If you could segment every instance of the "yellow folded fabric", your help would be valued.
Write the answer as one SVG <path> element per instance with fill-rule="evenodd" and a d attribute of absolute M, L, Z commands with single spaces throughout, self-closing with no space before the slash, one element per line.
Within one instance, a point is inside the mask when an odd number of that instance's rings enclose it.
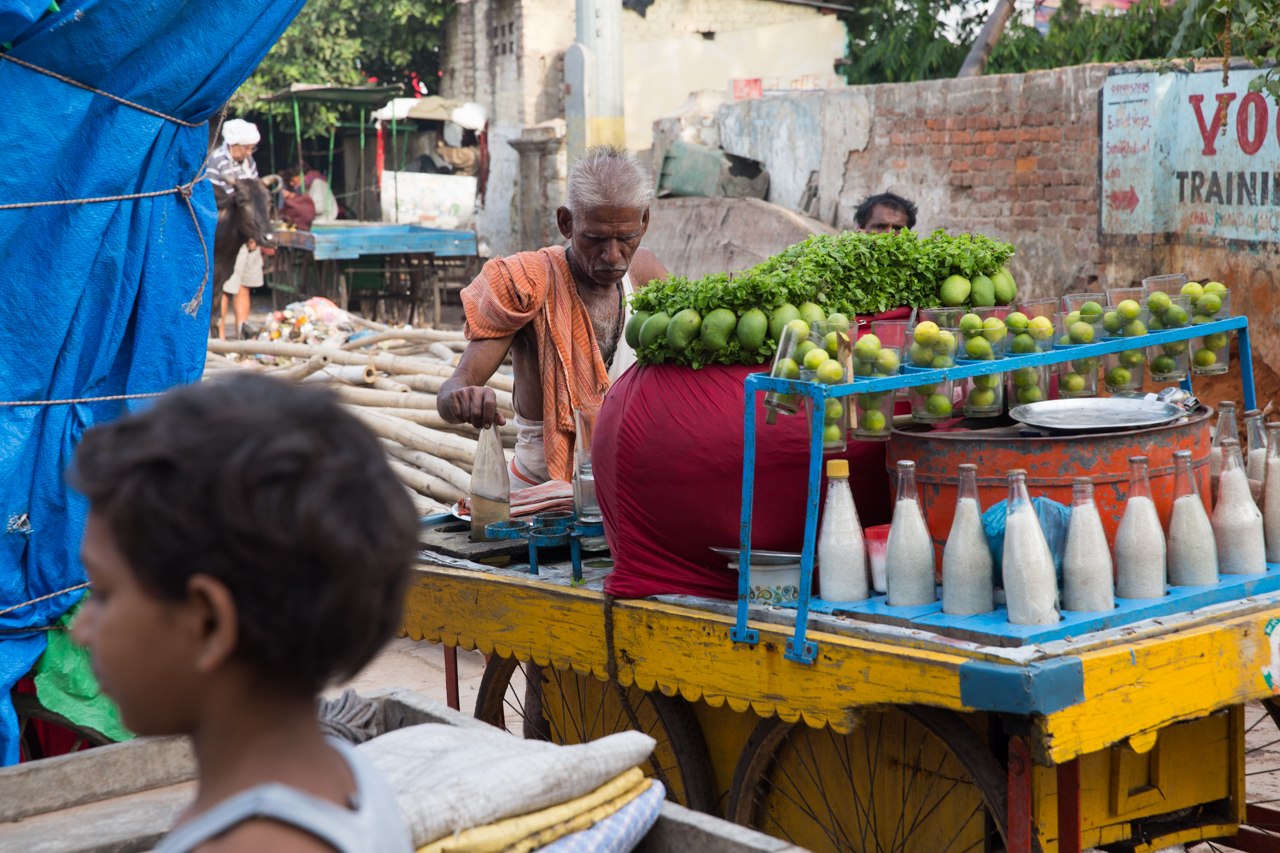
<path fill-rule="evenodd" d="M 614 807 L 613 812 L 648 788 L 649 782 L 637 766 L 621 774 L 591 793 L 577 799 L 536 812 L 469 829 L 430 843 L 418 849 L 417 853 L 501 853 L 521 841 L 543 831 L 575 819 L 630 794 L 624 802 Z"/>
<path fill-rule="evenodd" d="M 616 798 L 572 819 L 548 828 L 534 834 L 505 849 L 502 853 L 529 853 L 572 833 L 586 830 L 615 813 L 635 799 L 651 787 L 653 781 L 645 778 L 640 784 Z"/>

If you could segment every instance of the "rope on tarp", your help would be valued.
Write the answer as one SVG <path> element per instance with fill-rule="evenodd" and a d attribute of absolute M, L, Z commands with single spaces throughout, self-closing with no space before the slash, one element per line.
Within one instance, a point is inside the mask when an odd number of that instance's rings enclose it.
<path fill-rule="evenodd" d="M 35 401 L 0 401 L 0 407 L 15 407 L 61 405 L 149 398 L 163 396 L 168 391 L 81 398 Z M 6 611 L 0 611 L 1 615 Z"/>
<path fill-rule="evenodd" d="M 92 582 L 85 582 L 37 598 L 14 605 L 4 609 L 0 609 L 0 616 L 4 615 L 19 609 L 72 592 L 87 588 L 91 586 Z M 26 631 L 35 629 L 27 628 L 22 630 Z"/>
<path fill-rule="evenodd" d="M 209 251 L 191 200 L 194 185 L 205 179 L 208 160 L 213 150 L 209 150 L 192 180 L 169 189 L 151 192 L 79 199 L 0 204 L 0 210 L 76 204 L 114 202 L 158 197 L 171 194 L 177 194 L 186 205 L 202 247 L 202 253 L 205 263 L 205 271 L 201 284 L 190 300 L 182 305 L 183 312 L 194 318 L 202 303 L 203 292 L 211 273 Z M 86 90 L 142 112 L 190 128 L 203 127 L 207 122 L 188 122 L 165 114 L 116 95 L 98 89 L 65 76 L 1 52 L 0 60 L 5 60 L 72 86 Z M 215 140 L 220 133 L 225 116 L 225 108 L 219 114 L 217 127 L 214 134 Z M 90 400 L 81 400 L 60 402 L 84 402 Z M 30 405 L 7 403 L 1 405 Z"/>

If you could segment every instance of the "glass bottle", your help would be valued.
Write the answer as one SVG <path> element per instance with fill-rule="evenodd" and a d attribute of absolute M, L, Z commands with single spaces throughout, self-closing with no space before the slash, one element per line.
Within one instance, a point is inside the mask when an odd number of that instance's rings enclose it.
<path fill-rule="evenodd" d="M 1222 457 L 1221 442 L 1227 438 L 1238 438 L 1236 419 L 1236 403 L 1231 401 L 1221 401 L 1219 405 L 1218 418 L 1210 451 L 1210 473 L 1211 499 L 1215 506 L 1217 500 L 1219 479 L 1222 467 Z"/>
<path fill-rule="evenodd" d="M 1006 505 L 1006 524 L 1002 568 L 1009 623 L 1024 625 L 1056 624 L 1059 620 L 1057 605 L 1058 593 L 1054 561 L 1026 486 L 1026 470 L 1014 469 L 1008 472 L 1009 484 Z"/>
<path fill-rule="evenodd" d="M 1219 482 L 1219 493 L 1212 517 L 1212 525 L 1215 535 L 1219 572 L 1223 574 L 1251 574 L 1264 572 L 1266 568 L 1265 538 L 1262 514 L 1253 499 L 1238 438 L 1226 438 L 1221 443 L 1223 454 L 1223 466 Z"/>
<path fill-rule="evenodd" d="M 1094 499 L 1092 480 L 1086 476 L 1073 479 L 1073 494 L 1072 509 L 1063 562 L 1063 610 L 1081 612 L 1114 610 L 1114 579 L 1110 553 L 1100 515 Z"/>
<path fill-rule="evenodd" d="M 914 474 L 916 465 L 911 461 L 904 460 L 897 463 L 897 497 L 889 535 L 886 546 L 886 564 L 887 604 L 891 606 L 913 606 L 936 602 L 935 559 L 931 536 L 920 508 Z"/>
<path fill-rule="evenodd" d="M 510 520 L 510 478 L 496 422 L 489 428 L 481 430 L 471 480 L 470 498 L 471 506 L 471 542 L 491 541 L 485 532 L 487 523 Z"/>
<path fill-rule="evenodd" d="M 1116 596 L 1125 599 L 1153 599 L 1165 596 L 1166 566 L 1166 549 L 1165 536 L 1152 498 L 1148 474 L 1148 458 L 1144 456 L 1130 457 L 1129 493 L 1124 512 L 1115 536 L 1114 555 L 1116 566 Z"/>
<path fill-rule="evenodd" d="M 1280 562 L 1280 423 L 1270 423 L 1266 425 L 1268 437 L 1266 475 L 1264 486 L 1264 498 L 1262 510 L 1264 515 L 1264 533 L 1267 563 Z"/>
<path fill-rule="evenodd" d="M 959 467 L 959 484 L 954 520 L 943 552 L 942 569 L 942 590 L 943 612 L 952 615 L 972 615 L 994 610 L 993 591 L 993 559 L 982 522 L 976 477 L 977 465 L 962 463 Z"/>
<path fill-rule="evenodd" d="M 849 468 L 847 459 L 832 459 L 827 462 L 828 484 L 824 501 L 823 520 L 817 546 L 817 554 L 820 568 L 821 596 L 823 600 L 840 602 L 865 600 L 869 595 L 866 552 L 862 530 L 849 483 Z"/>
<path fill-rule="evenodd" d="M 1247 475 L 1249 479 L 1261 483 L 1265 478 L 1265 473 L 1268 441 L 1262 411 L 1256 409 L 1245 412 L 1244 418 L 1247 443 Z"/>
<path fill-rule="evenodd" d="M 1168 534 L 1168 580 L 1172 586 L 1199 586 L 1218 583 L 1218 564 L 1214 531 L 1197 486 L 1196 478 L 1191 466 L 1191 451 L 1181 450 L 1174 453 L 1175 482 L 1173 506 Z"/>

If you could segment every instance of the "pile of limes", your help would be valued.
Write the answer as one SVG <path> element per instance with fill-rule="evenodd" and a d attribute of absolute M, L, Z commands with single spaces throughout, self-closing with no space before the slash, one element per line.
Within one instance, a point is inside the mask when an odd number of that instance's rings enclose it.
<path fill-rule="evenodd" d="M 1148 331 L 1144 319 L 1143 307 L 1137 300 L 1127 299 L 1118 303 L 1114 308 L 1104 313 L 1102 323 L 1106 335 L 1110 337 L 1136 337 L 1146 335 Z"/>
<path fill-rule="evenodd" d="M 1002 319 L 992 316 L 985 319 L 974 313 L 967 313 L 959 319 L 959 330 L 963 339 L 962 357 L 975 360 L 991 360 L 995 359 L 1007 336 L 1007 327 Z"/>
<path fill-rule="evenodd" d="M 1190 318 L 1186 306 L 1180 304 L 1182 300 L 1176 301 L 1166 293 L 1157 290 L 1147 298 L 1146 303 L 1149 313 L 1148 325 L 1150 330 L 1155 331 L 1179 328 L 1188 324 Z"/>
<path fill-rule="evenodd" d="M 795 319 L 788 322 L 787 328 L 794 329 L 801 341 L 795 348 L 791 359 L 780 359 L 775 363 L 774 376 L 778 378 L 778 365 L 783 361 L 791 361 L 798 364 L 807 370 L 814 371 L 816 380 L 825 384 L 838 384 L 846 379 L 844 368 L 834 356 L 838 349 L 837 332 L 832 332 L 825 336 L 811 334 L 810 325 L 803 319 Z"/>
<path fill-rule="evenodd" d="M 1038 402 L 1047 399 L 1048 377 L 1048 370 L 1044 367 L 1023 367 L 1010 372 L 1010 377 L 1012 385 L 1011 391 L 1019 404 L 1028 404 Z"/>
<path fill-rule="evenodd" d="M 1045 343 L 1052 339 L 1054 334 L 1053 322 L 1049 317 L 1041 316 L 1029 318 L 1022 312 L 1013 312 L 1004 319 L 1009 333 L 1006 339 L 1006 353 L 1014 355 L 1023 355 L 1043 352 L 1047 348 Z"/>
<path fill-rule="evenodd" d="M 958 347 L 956 335 L 952 330 L 940 328 L 937 324 L 931 321 L 924 321 L 917 324 L 912 333 L 912 342 L 908 351 L 909 362 L 916 367 L 942 369 L 954 366 Z"/>
<path fill-rule="evenodd" d="M 966 412 L 970 410 L 984 412 L 1001 408 L 1002 402 L 1000 395 L 1002 380 L 1002 374 L 997 373 L 976 376 L 972 377 L 972 386 L 966 398 L 965 406 Z"/>

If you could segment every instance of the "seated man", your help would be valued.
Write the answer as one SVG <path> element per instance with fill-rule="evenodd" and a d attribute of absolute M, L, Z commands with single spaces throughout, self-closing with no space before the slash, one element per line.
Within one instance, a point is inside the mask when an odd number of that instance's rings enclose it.
<path fill-rule="evenodd" d="M 310 231 L 312 222 L 316 219 L 316 206 L 314 200 L 308 195 L 304 195 L 301 190 L 302 178 L 295 175 L 288 178 L 285 184 L 281 189 L 283 200 L 279 209 L 280 218 L 297 230 Z"/>
<path fill-rule="evenodd" d="M 600 404 L 612 380 L 635 359 L 623 336 L 629 293 L 669 274 L 651 252 L 638 246 L 648 227 L 652 185 L 651 175 L 622 150 L 606 147 L 588 150 L 569 172 L 566 205 L 557 210 L 558 229 L 571 243 L 489 261 L 462 294 L 469 343 L 454 374 L 442 385 L 437 402 L 441 416 L 450 423 L 469 423 L 480 428 L 505 423 L 492 390 L 484 386 L 510 350 L 514 372 L 517 445 L 511 468 L 513 489 L 573 478 L 574 408 Z"/>
<path fill-rule="evenodd" d="M 917 219 L 917 205 L 898 195 L 888 192 L 867 197 L 855 210 L 855 220 L 859 230 L 872 233 L 887 233 L 904 229 L 914 229 Z"/>

